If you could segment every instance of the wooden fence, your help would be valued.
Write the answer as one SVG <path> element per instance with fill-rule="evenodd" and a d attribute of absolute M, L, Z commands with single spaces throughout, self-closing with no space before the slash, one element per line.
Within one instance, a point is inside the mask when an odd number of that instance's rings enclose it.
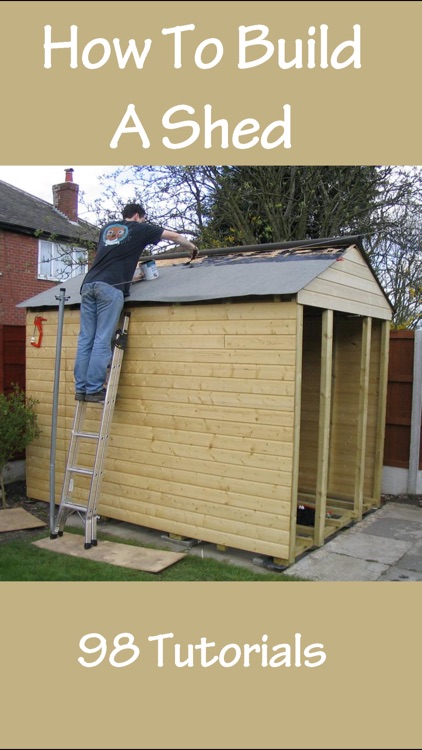
<path fill-rule="evenodd" d="M 384 465 L 407 469 L 409 465 L 412 429 L 412 417 L 414 392 L 415 332 L 407 329 L 402 331 L 392 331 L 390 337 L 390 348 L 387 399 L 385 440 L 384 447 Z M 419 469 L 422 469 L 422 440 L 421 438 L 419 453 Z"/>
<path fill-rule="evenodd" d="M 0 392 L 7 394 L 12 390 L 12 384 L 16 383 L 23 389 L 25 389 L 25 341 L 26 331 L 25 326 L 17 325 L 0 325 Z"/>

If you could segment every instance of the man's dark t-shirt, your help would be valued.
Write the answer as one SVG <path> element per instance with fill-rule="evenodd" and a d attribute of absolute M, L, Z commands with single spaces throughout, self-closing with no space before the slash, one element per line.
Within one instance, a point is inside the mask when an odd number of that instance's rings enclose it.
<path fill-rule="evenodd" d="M 82 285 L 88 282 L 101 281 L 121 289 L 125 297 L 129 295 L 131 282 L 140 256 L 144 248 L 149 245 L 158 243 L 164 230 L 163 227 L 145 222 L 129 221 L 122 220 L 108 223 L 101 231 L 98 247 L 92 266 L 86 275 Z"/>

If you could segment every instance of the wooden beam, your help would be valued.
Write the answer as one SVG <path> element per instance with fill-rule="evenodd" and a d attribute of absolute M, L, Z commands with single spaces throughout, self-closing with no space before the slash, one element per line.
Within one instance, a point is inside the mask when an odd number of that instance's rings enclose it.
<path fill-rule="evenodd" d="M 291 507 L 290 528 L 289 551 L 289 564 L 293 563 L 296 558 L 296 530 L 298 483 L 300 448 L 301 401 L 302 383 L 303 349 L 303 306 L 297 304 L 296 331 L 295 381 L 294 408 L 293 439 L 293 453 L 292 468 L 291 491 Z"/>
<path fill-rule="evenodd" d="M 359 394 L 358 420 L 357 429 L 357 443 L 355 473 L 354 508 L 354 515 L 358 520 L 362 520 L 363 508 L 363 493 L 365 473 L 366 436 L 367 430 L 367 418 L 369 394 L 369 379 L 370 359 L 372 318 L 363 318 L 362 329 Z"/>
<path fill-rule="evenodd" d="M 390 324 L 389 320 L 382 323 L 381 334 L 379 374 L 378 401 L 377 407 L 374 474 L 373 497 L 378 505 L 380 503 L 383 465 L 386 416 L 386 410 L 388 379 L 389 356 Z"/>
<path fill-rule="evenodd" d="M 321 547 L 324 542 L 324 533 L 326 512 L 330 443 L 331 402 L 332 398 L 332 366 L 333 344 L 333 310 L 325 310 L 322 315 L 321 358 L 320 392 L 319 407 L 318 448 L 316 490 L 316 507 L 314 531 L 314 544 Z"/>

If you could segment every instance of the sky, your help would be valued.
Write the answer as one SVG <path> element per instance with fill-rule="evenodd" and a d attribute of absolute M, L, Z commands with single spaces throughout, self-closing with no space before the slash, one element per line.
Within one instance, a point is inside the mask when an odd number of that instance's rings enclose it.
<path fill-rule="evenodd" d="M 87 202 L 91 202 L 102 195 L 102 190 L 99 180 L 100 175 L 108 174 L 117 168 L 114 166 L 77 166 L 71 165 L 59 166 L 55 165 L 51 166 L 4 166 L 0 166 L 0 180 L 4 181 L 52 204 L 53 200 L 52 186 L 65 181 L 65 169 L 73 167 L 73 182 L 79 185 L 80 192 L 85 193 Z M 83 206 L 79 205 L 79 218 L 96 224 L 96 216 L 85 211 Z"/>

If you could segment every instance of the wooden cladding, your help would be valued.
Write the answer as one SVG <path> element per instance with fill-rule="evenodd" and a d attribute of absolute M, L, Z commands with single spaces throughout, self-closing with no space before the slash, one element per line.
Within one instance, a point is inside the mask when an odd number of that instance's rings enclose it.
<path fill-rule="evenodd" d="M 198 305 L 135 307 L 132 313 L 128 345 L 123 363 L 98 510 L 100 514 L 173 534 L 266 554 L 283 560 L 289 557 L 296 385 L 297 307 L 294 303 L 263 302 Z M 43 435 L 30 446 L 27 463 L 28 489 L 33 497 L 48 499 L 49 426 L 51 419 L 51 395 L 53 383 L 57 313 L 48 313 L 42 348 L 28 352 L 28 391 L 39 400 L 38 410 Z M 74 409 L 73 367 L 78 328 L 78 311 L 67 311 L 64 322 L 57 438 L 57 492 L 59 496 Z M 80 461 L 89 464 L 90 445 L 81 446 Z M 92 408 L 92 417 L 88 416 L 87 429 L 95 429 L 94 421 L 99 411 Z M 82 500 L 84 489 L 82 479 L 80 490 Z"/>

